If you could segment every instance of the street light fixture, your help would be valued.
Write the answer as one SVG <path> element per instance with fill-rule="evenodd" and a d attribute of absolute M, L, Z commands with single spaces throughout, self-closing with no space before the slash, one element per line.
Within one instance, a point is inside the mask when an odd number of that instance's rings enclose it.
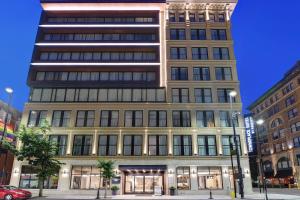
<path fill-rule="evenodd" d="M 237 112 L 233 112 L 233 99 L 236 95 L 237 97 L 237 92 L 233 90 L 229 93 L 230 103 L 230 109 L 231 119 L 233 130 L 234 141 L 236 152 L 237 162 L 239 183 L 239 192 L 241 196 L 241 199 L 245 198 L 244 197 L 244 190 L 243 177 L 241 165 L 240 160 L 240 152 L 238 143 L 237 138 L 236 130 L 235 125 L 235 119 L 238 114 Z"/>
<path fill-rule="evenodd" d="M 9 87 L 6 87 L 5 90 L 8 95 L 8 106 L 5 117 L 3 130 L 3 134 L 1 138 L 0 139 L 0 146 L 1 154 L 4 153 L 5 155 L 4 166 L 3 164 L 1 179 L 0 183 L 2 184 L 6 184 L 4 182 L 6 178 L 6 174 L 5 169 L 6 171 L 7 157 L 7 150 L 3 149 L 2 147 L 2 143 L 6 137 L 6 132 L 8 120 L 9 112 L 9 110 L 11 106 L 12 97 L 13 93 L 13 89 Z"/>
<path fill-rule="evenodd" d="M 267 189 L 266 180 L 263 167 L 262 157 L 260 145 L 260 139 L 258 133 L 258 126 L 262 126 L 260 125 L 264 124 L 264 120 L 262 119 L 258 119 L 256 122 L 256 132 L 257 144 L 257 148 L 259 159 L 259 166 L 261 179 L 263 183 L 263 187 L 265 195 L 265 199 L 268 200 L 268 196 Z"/>

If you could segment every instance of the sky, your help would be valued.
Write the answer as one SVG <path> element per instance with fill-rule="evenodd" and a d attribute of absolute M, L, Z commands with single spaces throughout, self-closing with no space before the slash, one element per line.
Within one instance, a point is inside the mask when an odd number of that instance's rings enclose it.
<path fill-rule="evenodd" d="M 300 57 L 300 31 L 299 18 L 300 0 L 239 0 L 238 4 L 232 17 L 232 31 L 234 42 L 235 53 L 241 90 L 242 100 L 245 108 L 274 84 L 281 79 L 286 71 L 293 66 Z M 7 101 L 7 95 L 4 88 L 10 86 L 14 89 L 13 106 L 22 111 L 25 103 L 28 99 L 29 89 L 26 84 L 26 80 L 39 21 L 41 8 L 38 0 L 4 0 L 1 3 L 0 22 L 1 26 L 0 33 L 0 67 L 1 71 L 0 86 L 0 99 Z"/>

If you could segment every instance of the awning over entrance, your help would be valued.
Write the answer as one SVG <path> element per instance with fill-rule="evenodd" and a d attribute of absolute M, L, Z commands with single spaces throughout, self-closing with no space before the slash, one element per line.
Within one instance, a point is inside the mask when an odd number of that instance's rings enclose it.
<path fill-rule="evenodd" d="M 165 165 L 119 165 L 119 170 L 123 171 L 132 170 L 136 170 L 143 171 L 141 170 L 151 171 L 149 170 L 158 171 L 165 171 L 167 170 L 167 166 Z"/>
<path fill-rule="evenodd" d="M 275 178 L 285 178 L 291 176 L 293 176 L 293 172 L 292 168 L 290 168 L 286 169 L 278 170 L 276 176 L 275 174 Z"/>

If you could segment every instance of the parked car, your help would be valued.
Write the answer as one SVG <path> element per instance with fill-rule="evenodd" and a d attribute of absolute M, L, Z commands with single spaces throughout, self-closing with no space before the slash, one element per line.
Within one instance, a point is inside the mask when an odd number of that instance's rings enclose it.
<path fill-rule="evenodd" d="M 7 185 L 0 185 L 0 199 L 9 200 L 20 199 L 25 200 L 23 199 L 28 199 L 32 197 L 32 193 L 28 191 L 20 189 L 16 187 Z"/>

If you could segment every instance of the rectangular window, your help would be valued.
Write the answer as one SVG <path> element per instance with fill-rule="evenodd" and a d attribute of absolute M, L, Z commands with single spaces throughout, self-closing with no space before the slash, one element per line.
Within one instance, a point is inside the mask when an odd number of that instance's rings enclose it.
<path fill-rule="evenodd" d="M 229 103 L 230 101 L 230 95 L 229 95 L 231 91 L 235 90 L 231 88 L 223 88 L 221 89 L 217 89 L 218 102 L 221 103 Z M 234 103 L 236 102 L 236 98 L 234 96 L 232 99 L 233 104 Z"/>
<path fill-rule="evenodd" d="M 214 112 L 212 111 L 196 111 L 196 115 L 197 127 L 201 128 L 202 127 L 215 127 Z"/>
<path fill-rule="evenodd" d="M 66 155 L 67 143 L 67 135 L 50 135 L 49 138 L 50 141 L 54 143 L 57 147 L 56 155 L 58 156 L 62 156 Z"/>
<path fill-rule="evenodd" d="M 213 50 L 213 54 L 214 60 L 230 60 L 229 51 L 230 50 L 226 47 L 214 47 Z"/>
<path fill-rule="evenodd" d="M 226 29 L 212 29 L 211 32 L 211 39 L 214 40 L 227 40 L 227 38 Z"/>
<path fill-rule="evenodd" d="M 43 125 L 43 123 L 45 123 L 47 115 L 47 111 L 36 110 L 32 110 L 29 112 L 29 116 L 27 126 L 30 127 L 37 127 Z"/>
<path fill-rule="evenodd" d="M 142 150 L 143 140 L 142 142 L 143 137 L 140 135 L 125 135 L 123 139 L 123 152 L 124 156 L 141 156 L 142 154 Z"/>
<path fill-rule="evenodd" d="M 166 127 L 167 125 L 167 112 L 165 111 L 149 111 L 148 121 L 149 120 L 148 126 L 151 127 Z"/>
<path fill-rule="evenodd" d="M 173 154 L 176 156 L 191 156 L 192 154 L 192 139 L 190 135 L 174 135 L 173 138 Z"/>
<path fill-rule="evenodd" d="M 193 80 L 200 81 L 209 81 L 210 79 L 210 69 L 207 67 L 194 67 L 193 70 Z"/>
<path fill-rule="evenodd" d="M 119 116 L 119 112 L 117 111 L 106 110 L 102 110 L 101 113 L 100 126 L 103 127 L 118 127 Z"/>
<path fill-rule="evenodd" d="M 214 136 L 198 136 L 198 155 L 201 156 L 216 156 L 217 154 L 216 141 L 216 137 Z"/>
<path fill-rule="evenodd" d="M 183 12 L 181 13 L 179 13 L 178 16 L 178 22 L 185 22 L 185 13 Z"/>
<path fill-rule="evenodd" d="M 189 21 L 191 22 L 195 22 L 196 21 L 196 17 L 195 13 L 189 13 Z"/>
<path fill-rule="evenodd" d="M 177 167 L 176 171 L 177 183 L 177 189 L 180 190 L 190 190 L 191 188 L 190 171 L 190 167 Z"/>
<path fill-rule="evenodd" d="M 195 60 L 208 60 L 208 48 L 206 47 L 193 47 L 192 50 L 192 59 Z"/>
<path fill-rule="evenodd" d="M 171 70 L 171 80 L 188 80 L 188 68 L 184 67 L 172 67 Z"/>
<path fill-rule="evenodd" d="M 212 103 L 212 96 L 211 89 L 209 88 L 196 88 L 194 89 L 195 103 Z"/>
<path fill-rule="evenodd" d="M 191 111 L 173 111 L 172 116 L 173 123 L 173 127 L 191 127 L 190 112 Z"/>
<path fill-rule="evenodd" d="M 149 156 L 166 156 L 167 154 L 167 136 L 165 135 L 149 135 L 148 140 L 148 152 Z"/>
<path fill-rule="evenodd" d="M 206 21 L 205 14 L 203 13 L 199 13 L 198 16 L 198 21 L 201 22 L 205 22 Z"/>
<path fill-rule="evenodd" d="M 175 13 L 171 12 L 169 12 L 169 22 L 175 22 L 176 20 Z"/>
<path fill-rule="evenodd" d="M 37 173 L 38 175 L 38 169 L 33 167 L 29 165 L 23 165 L 21 169 L 20 179 L 19 186 L 21 188 L 33 189 L 37 189 L 38 187 L 38 178 Z M 48 176 L 44 182 L 43 188 L 46 189 L 57 189 L 58 187 L 59 176 L 59 172 L 57 171 L 54 176 L 49 177 Z"/>
<path fill-rule="evenodd" d="M 219 112 L 220 118 L 220 126 L 223 127 L 230 127 L 232 126 L 230 112 L 228 111 L 221 111 Z M 238 119 L 235 117 L 234 123 L 235 121 L 235 126 L 238 126 Z"/>
<path fill-rule="evenodd" d="M 215 72 L 216 80 L 225 80 L 227 81 L 232 80 L 232 75 L 231 68 L 229 67 L 216 67 Z"/>
<path fill-rule="evenodd" d="M 295 96 L 291 96 L 287 98 L 286 97 L 285 104 L 286 102 L 286 107 L 290 107 L 289 106 L 294 104 L 296 101 Z"/>
<path fill-rule="evenodd" d="M 291 132 L 291 133 L 295 133 L 299 131 L 300 131 L 300 122 L 296 122 L 298 123 L 295 123 L 290 126 Z"/>
<path fill-rule="evenodd" d="M 110 183 L 104 178 L 101 176 L 100 178 L 100 169 L 96 166 L 89 166 L 86 165 L 82 166 L 72 166 L 71 177 L 71 189 L 80 189 L 82 190 L 95 189 L 107 187 L 110 187 Z"/>
<path fill-rule="evenodd" d="M 294 109 L 289 110 L 287 114 L 288 114 L 288 118 L 291 119 L 296 118 L 294 117 L 298 116 L 298 109 L 296 108 L 292 108 Z"/>
<path fill-rule="evenodd" d="M 227 156 L 231 155 L 231 151 L 233 154 L 236 149 L 235 146 L 236 148 L 234 141 L 234 136 L 232 135 L 228 136 L 222 136 L 222 143 L 223 155 Z M 241 149 L 240 138 L 241 137 L 237 136 L 237 141 L 239 153 L 241 156 Z"/>
<path fill-rule="evenodd" d="M 101 135 L 99 136 L 98 149 L 98 155 L 101 156 L 116 156 L 117 154 L 117 146 L 118 136 L 114 135 Z"/>
<path fill-rule="evenodd" d="M 206 40 L 206 30 L 204 29 L 191 29 L 191 40 Z"/>
<path fill-rule="evenodd" d="M 68 127 L 69 125 L 70 118 L 71 112 L 72 111 L 53 111 L 52 124 L 53 127 Z"/>
<path fill-rule="evenodd" d="M 142 127 L 143 125 L 143 111 L 125 111 L 125 127 Z"/>
<path fill-rule="evenodd" d="M 185 29 L 170 29 L 170 39 L 173 40 L 185 40 L 186 38 L 186 36 Z"/>
<path fill-rule="evenodd" d="M 185 88 L 173 88 L 172 91 L 172 99 L 173 103 L 188 103 L 189 101 L 189 89 Z"/>
<path fill-rule="evenodd" d="M 300 147 L 300 137 L 296 137 L 294 138 L 293 139 L 294 147 Z"/>
<path fill-rule="evenodd" d="M 74 136 L 73 147 L 73 156 L 86 156 L 91 155 L 92 145 L 92 136 L 90 135 L 76 135 Z"/>
<path fill-rule="evenodd" d="M 171 59 L 187 60 L 185 59 L 187 59 L 187 55 L 186 48 L 184 47 L 171 47 L 170 51 L 170 55 Z"/>
<path fill-rule="evenodd" d="M 94 126 L 95 112 L 93 111 L 78 111 L 77 113 L 76 126 L 79 127 L 92 127 Z"/>
<path fill-rule="evenodd" d="M 222 182 L 222 174 L 221 167 L 199 167 L 197 168 L 198 182 L 198 189 L 200 190 L 211 189 L 215 190 L 224 188 L 223 187 Z"/>

